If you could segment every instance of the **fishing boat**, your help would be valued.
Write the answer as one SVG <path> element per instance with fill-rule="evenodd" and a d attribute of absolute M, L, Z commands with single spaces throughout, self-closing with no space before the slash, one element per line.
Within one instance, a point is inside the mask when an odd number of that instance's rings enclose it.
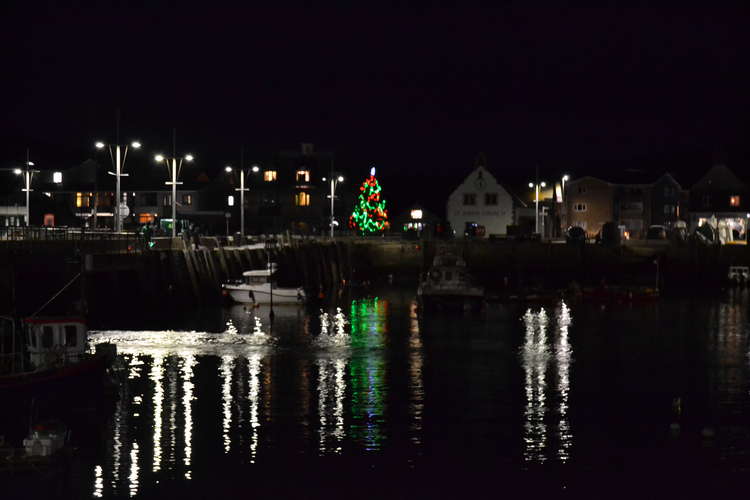
<path fill-rule="evenodd" d="M 435 256 L 430 268 L 419 285 L 417 292 L 417 296 L 423 309 L 437 308 L 450 309 L 478 309 L 483 304 L 485 296 L 484 288 L 474 283 L 474 280 L 467 268 L 466 263 L 462 258 L 449 254 Z"/>
<path fill-rule="evenodd" d="M 115 360 L 116 348 L 113 344 L 97 346 L 95 354 L 87 352 L 87 328 L 84 319 L 76 317 L 33 317 L 24 319 L 21 323 L 21 335 L 17 335 L 16 322 L 11 317 L 2 317 L 3 347 L 3 362 L 0 368 L 0 394 L 29 396 L 46 392 L 57 392 L 68 389 L 79 391 L 85 387 L 100 385 L 108 379 L 107 370 Z M 9 351 L 7 345 L 12 347 Z"/>
<path fill-rule="evenodd" d="M 272 262 L 266 269 L 256 269 L 243 272 L 243 281 L 238 283 L 227 283 L 223 285 L 224 294 L 229 296 L 235 302 L 245 304 L 291 304 L 304 303 L 306 296 L 302 287 L 279 287 L 275 282 L 274 275 L 278 269 Z"/>

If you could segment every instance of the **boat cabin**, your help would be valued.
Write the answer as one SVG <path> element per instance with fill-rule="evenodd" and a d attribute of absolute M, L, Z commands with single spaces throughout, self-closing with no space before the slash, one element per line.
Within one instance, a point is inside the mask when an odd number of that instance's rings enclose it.
<path fill-rule="evenodd" d="M 81 319 L 75 318 L 37 318 L 24 319 L 25 331 L 26 349 L 29 356 L 29 360 L 35 368 L 40 369 L 78 362 L 85 352 L 87 330 L 85 322 Z"/>
<path fill-rule="evenodd" d="M 265 284 L 271 282 L 272 275 L 276 272 L 277 268 L 275 264 L 271 264 L 270 268 L 263 269 L 259 269 L 251 270 L 243 272 L 244 283 L 248 285 L 258 285 Z"/>

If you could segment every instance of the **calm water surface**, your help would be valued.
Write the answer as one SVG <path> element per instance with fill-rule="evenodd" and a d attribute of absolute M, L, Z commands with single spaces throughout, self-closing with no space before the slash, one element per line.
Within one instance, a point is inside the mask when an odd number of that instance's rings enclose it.
<path fill-rule="evenodd" d="M 467 493 L 497 496 L 509 490 L 604 492 L 701 487 L 720 488 L 750 471 L 750 416 L 748 368 L 748 291 L 736 291 L 719 300 L 684 300 L 632 306 L 555 303 L 534 305 L 492 306 L 479 316 L 420 315 L 412 291 L 384 290 L 379 295 L 341 300 L 324 311 L 312 313 L 293 307 L 276 307 L 272 326 L 266 308 L 249 311 L 238 305 L 211 316 L 195 332 L 175 320 L 175 330 L 103 331 L 92 333 L 91 342 L 116 342 L 122 363 L 124 383 L 113 415 L 97 429 L 96 446 L 86 448 L 72 488 L 78 496 L 88 498 L 146 498 L 170 494 L 185 498 L 210 498 L 230 493 L 274 493 L 288 497 L 452 496 Z"/>

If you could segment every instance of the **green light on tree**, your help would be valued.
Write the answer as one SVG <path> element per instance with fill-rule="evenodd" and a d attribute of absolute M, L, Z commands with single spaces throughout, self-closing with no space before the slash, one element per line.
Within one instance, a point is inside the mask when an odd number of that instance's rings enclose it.
<path fill-rule="evenodd" d="M 370 177 L 364 181 L 360 188 L 360 193 L 358 198 L 358 202 L 349 220 L 349 227 L 356 230 L 362 234 L 371 234 L 384 231 L 389 225 L 385 199 L 381 199 L 381 188 L 375 176 L 375 167 L 371 168 Z"/>

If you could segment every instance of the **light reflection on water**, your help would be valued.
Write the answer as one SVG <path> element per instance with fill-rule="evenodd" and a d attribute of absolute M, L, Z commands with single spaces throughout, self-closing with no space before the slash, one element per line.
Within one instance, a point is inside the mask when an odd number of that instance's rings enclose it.
<path fill-rule="evenodd" d="M 521 467 L 563 465 L 566 470 L 583 461 L 596 462 L 585 447 L 597 442 L 581 414 L 600 404 L 599 398 L 616 384 L 638 393 L 647 392 L 658 375 L 620 376 L 638 371 L 644 348 L 653 348 L 655 361 L 675 350 L 670 337 L 653 334 L 663 327 L 701 343 L 699 352 L 712 367 L 696 377 L 712 419 L 729 419 L 748 415 L 748 353 L 747 296 L 702 307 L 696 323 L 689 306 L 683 309 L 684 323 L 654 319 L 653 308 L 610 310 L 559 303 L 550 307 L 506 308 L 501 316 L 481 318 L 423 318 L 411 297 L 400 302 L 378 297 L 354 300 L 345 307 L 306 312 L 298 308 L 279 309 L 272 327 L 265 309 L 230 308 L 220 333 L 160 331 L 94 333 L 92 342 L 114 341 L 125 367 L 123 388 L 108 431 L 106 453 L 92 464 L 86 479 L 89 495 L 100 497 L 147 495 L 155 483 L 168 480 L 195 481 L 210 479 L 212 468 L 222 464 L 267 464 L 290 455 L 321 458 L 338 456 L 374 459 L 394 451 L 407 462 L 463 454 L 491 460 L 509 456 Z M 738 457 L 748 456 L 740 424 L 723 428 L 722 440 L 729 436 L 740 444 L 721 448 Z M 609 432 L 606 409 L 595 422 Z M 446 452 L 441 449 L 446 435 L 458 436 Z M 647 325 L 648 333 L 633 332 L 633 325 Z M 664 311 L 664 319 L 678 316 Z M 688 409 L 698 406 L 688 399 Z"/>
<path fill-rule="evenodd" d="M 525 328 L 524 342 L 521 348 L 521 359 L 525 374 L 525 390 L 526 402 L 524 412 L 523 456 L 525 461 L 531 463 L 543 463 L 551 456 L 564 463 L 569 460 L 573 439 L 568 414 L 570 387 L 570 366 L 572 359 L 572 348 L 568 339 L 568 329 L 572 321 L 570 308 L 562 301 L 555 310 L 554 320 L 551 321 L 545 308 L 535 312 L 528 308 L 522 318 Z M 556 386 L 548 385 L 548 369 L 551 364 L 555 368 Z M 550 324 L 555 328 L 554 348 L 551 349 L 548 331 Z M 550 425 L 554 431 L 550 436 Z"/>

